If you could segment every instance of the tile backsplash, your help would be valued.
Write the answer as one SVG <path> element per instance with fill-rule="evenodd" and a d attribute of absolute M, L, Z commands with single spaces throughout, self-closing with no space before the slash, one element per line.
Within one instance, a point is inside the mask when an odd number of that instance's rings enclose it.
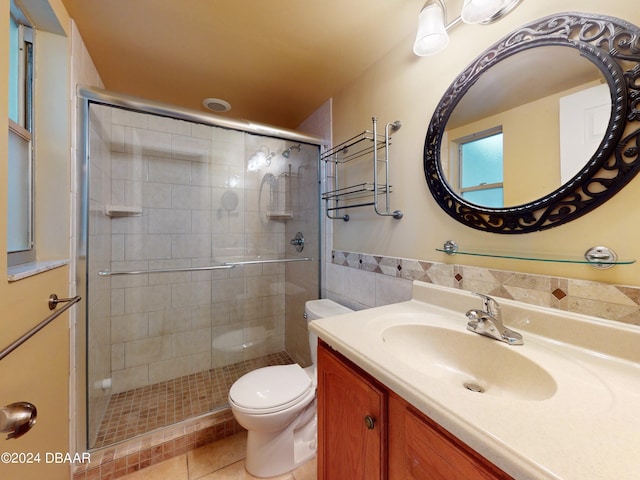
<path fill-rule="evenodd" d="M 640 326 L 640 288 L 559 277 L 554 277 L 468 266 L 430 262 L 412 259 L 378 256 L 360 253 L 332 250 L 331 259 L 327 266 L 326 285 L 326 296 L 356 309 L 374 307 L 410 299 L 412 281 L 416 280 L 516 300 L 521 302 L 569 311 Z"/>

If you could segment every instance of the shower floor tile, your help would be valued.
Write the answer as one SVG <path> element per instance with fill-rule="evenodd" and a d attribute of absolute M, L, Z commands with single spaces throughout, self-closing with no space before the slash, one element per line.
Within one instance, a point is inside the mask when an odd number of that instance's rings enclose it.
<path fill-rule="evenodd" d="M 112 395 L 109 401 L 99 430 L 94 448 L 100 448 L 178 422 L 197 416 L 226 405 L 229 388 L 241 376 L 248 372 L 264 366 L 295 363 L 286 352 L 279 352 L 254 359 L 181 377 L 171 380 Z"/>

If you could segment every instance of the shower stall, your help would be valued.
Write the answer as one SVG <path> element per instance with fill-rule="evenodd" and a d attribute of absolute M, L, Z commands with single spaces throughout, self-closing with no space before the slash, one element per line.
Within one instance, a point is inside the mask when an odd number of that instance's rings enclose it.
<path fill-rule="evenodd" d="M 95 450 L 195 416 L 227 407 L 228 388 L 241 375 L 260 366 L 297 362 L 309 364 L 304 307 L 305 300 L 318 298 L 320 280 L 319 139 L 283 129 L 276 129 L 84 88 L 79 90 L 80 104 L 78 243 L 77 251 L 78 291 L 87 301 L 78 323 L 86 326 L 86 417 L 87 447 Z"/>

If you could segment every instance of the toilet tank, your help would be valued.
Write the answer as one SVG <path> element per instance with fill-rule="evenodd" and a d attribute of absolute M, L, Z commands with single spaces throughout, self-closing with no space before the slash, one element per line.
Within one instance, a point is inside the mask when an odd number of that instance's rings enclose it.
<path fill-rule="evenodd" d="M 353 312 L 353 310 L 328 299 L 320 299 L 305 302 L 305 317 L 308 323 L 311 321 L 316 319 L 339 315 Z M 308 333 L 312 364 L 315 366 L 317 358 L 317 335 L 309 331 Z"/>

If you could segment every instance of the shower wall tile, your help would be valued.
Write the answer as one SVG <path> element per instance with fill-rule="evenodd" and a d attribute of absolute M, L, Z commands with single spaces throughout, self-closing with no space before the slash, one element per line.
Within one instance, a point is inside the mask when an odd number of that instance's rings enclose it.
<path fill-rule="evenodd" d="M 149 370 L 148 375 L 150 384 L 159 383 L 183 376 L 191 370 L 191 359 L 188 357 L 179 357 L 178 359 L 174 359 L 153 363 L 149 365 Z"/>
<path fill-rule="evenodd" d="M 172 236 L 167 234 L 162 235 L 134 234 L 132 235 L 126 235 L 125 244 L 125 261 L 131 261 L 157 259 L 167 259 L 172 258 Z"/>
<path fill-rule="evenodd" d="M 247 277 L 246 282 L 246 292 L 249 297 L 263 297 L 273 295 L 284 295 L 284 276 L 272 275 L 265 275 L 267 276 L 251 277 Z"/>
<path fill-rule="evenodd" d="M 193 162 L 210 163 L 212 154 L 212 143 L 207 139 L 202 139 L 194 137 L 179 135 L 171 135 L 171 158 L 181 160 L 187 160 Z"/>
<path fill-rule="evenodd" d="M 117 109 L 111 109 L 111 120 L 113 124 L 134 127 L 146 128 L 148 125 L 148 120 L 149 116 L 145 114 L 115 108 Z"/>
<path fill-rule="evenodd" d="M 141 185 L 141 207 L 166 208 L 171 208 L 172 204 L 172 192 L 170 184 L 147 182 L 143 182 Z"/>
<path fill-rule="evenodd" d="M 125 367 L 129 368 L 148 364 L 171 358 L 172 346 L 171 337 L 166 336 L 160 337 L 153 337 L 140 340 L 131 341 L 125 343 Z"/>
<path fill-rule="evenodd" d="M 219 145 L 230 144 L 242 147 L 243 151 L 240 153 L 244 153 L 245 138 L 245 134 L 239 131 L 223 129 L 224 128 L 217 128 L 213 129 L 209 129 L 209 135 L 215 145 Z M 198 124 L 193 126 L 197 128 Z M 240 158 L 243 158 L 241 154 Z"/>
<path fill-rule="evenodd" d="M 112 342 L 116 343 L 134 340 L 143 339 L 149 335 L 149 319 L 147 313 L 139 313 L 139 314 L 116 316 L 111 316 L 111 338 Z"/>
<path fill-rule="evenodd" d="M 223 302 L 236 299 L 244 296 L 244 278 L 231 278 L 233 279 L 217 280 L 212 280 L 212 300 L 214 303 Z"/>
<path fill-rule="evenodd" d="M 116 393 L 125 391 L 149 384 L 148 375 L 148 365 L 143 365 L 131 368 L 124 368 L 120 370 L 114 370 L 111 372 L 112 380 L 112 393 Z"/>
<path fill-rule="evenodd" d="M 136 180 L 141 181 L 146 179 L 149 173 L 149 160 L 139 155 L 133 157 L 129 154 L 112 152 L 111 157 L 111 176 L 112 180 Z"/>
<path fill-rule="evenodd" d="M 171 192 L 171 207 L 175 209 L 190 209 L 203 210 L 211 208 L 211 189 L 206 187 L 187 185 L 172 185 Z"/>
<path fill-rule="evenodd" d="M 114 343 L 111 347 L 111 369 L 116 370 L 121 370 L 125 368 L 125 356 L 124 343 Z"/>
<path fill-rule="evenodd" d="M 154 131 L 138 128 L 127 128 L 125 130 L 125 152 L 139 155 L 172 158 L 172 135 L 168 133 Z"/>
<path fill-rule="evenodd" d="M 191 135 L 192 131 L 192 124 L 189 122 L 152 115 L 147 115 L 147 127 L 151 130 L 182 135 Z M 143 127 L 145 125 L 139 125 Z"/>
<path fill-rule="evenodd" d="M 110 306 L 109 310 L 112 315 L 123 315 L 125 311 L 125 293 L 124 289 L 112 289 L 110 292 Z"/>
<path fill-rule="evenodd" d="M 211 293 L 211 282 L 206 281 L 204 282 L 193 282 L 186 284 L 174 284 L 171 288 L 171 306 L 175 308 L 199 305 L 206 305 L 211 303 L 212 294 Z"/>
<path fill-rule="evenodd" d="M 174 308 L 172 309 L 148 313 L 148 336 L 155 337 L 172 334 L 185 331 L 191 329 L 191 312 L 190 308 Z"/>
<path fill-rule="evenodd" d="M 211 345 L 211 328 L 205 328 L 201 329 L 196 329 L 171 335 L 172 349 L 172 353 L 180 358 L 192 354 L 206 352 L 210 351 Z"/>
<path fill-rule="evenodd" d="M 212 239 L 211 235 L 204 233 L 197 233 L 193 232 L 189 234 L 175 234 L 170 236 L 170 250 L 172 258 L 210 257 L 212 252 Z"/>
<path fill-rule="evenodd" d="M 112 154 L 125 151 L 125 128 L 123 125 L 119 125 L 113 124 L 111 127 L 110 150 Z M 92 151 L 96 151 L 93 148 Z"/>
<path fill-rule="evenodd" d="M 212 319 L 214 314 L 213 307 L 211 303 L 205 305 L 199 305 L 190 307 L 191 313 L 191 328 L 210 328 L 212 325 Z"/>
<path fill-rule="evenodd" d="M 121 217 L 122 218 L 114 217 L 111 221 L 111 229 L 113 234 L 123 234 L 144 233 L 148 233 L 148 216 L 145 216 L 145 212 L 143 211 L 143 216 Z"/>
<path fill-rule="evenodd" d="M 205 187 L 212 187 L 212 167 L 211 163 L 191 162 L 191 173 L 190 171 L 191 179 L 191 185 L 197 185 Z"/>
<path fill-rule="evenodd" d="M 148 181 L 152 182 L 173 184 L 180 185 L 189 185 L 191 178 L 191 162 L 186 161 L 174 160 L 167 158 L 149 158 L 148 175 Z"/>
<path fill-rule="evenodd" d="M 148 211 L 149 228 L 148 233 L 181 233 L 187 231 L 191 231 L 191 214 L 190 210 L 182 209 L 177 210 L 169 209 L 164 209 L 150 208 Z"/>
<path fill-rule="evenodd" d="M 275 156 L 269 169 L 248 173 L 245 167 L 250 154 L 264 146 L 275 153 L 286 149 L 284 141 L 253 136 L 233 131 L 127 111 L 117 111 L 106 119 L 114 118 L 103 150 L 108 161 L 100 159 L 94 171 L 107 170 L 93 181 L 99 195 L 94 206 L 96 221 L 104 219 L 105 258 L 112 260 L 101 268 L 114 271 L 140 270 L 207 266 L 214 262 L 275 257 L 286 253 L 286 222 L 270 221 L 264 217 L 272 193 L 268 184 L 261 185 L 263 178 L 275 178 L 288 167 L 283 157 Z M 113 334 L 107 352 L 112 364 L 113 393 L 209 368 L 223 361 L 243 361 L 284 347 L 285 286 L 285 265 L 249 265 L 229 270 L 169 273 L 110 277 L 111 289 L 108 301 L 112 317 L 106 321 Z M 243 339 L 256 340 L 256 346 L 232 352 L 209 351 L 219 335 L 229 333 L 238 335 Z M 105 203 L 142 207 L 140 216 L 106 218 L 103 213 Z M 306 217 L 311 211 L 302 213 L 290 227 L 314 235 Z M 288 188 L 317 189 L 316 173 L 305 177 L 305 186 L 287 181 Z M 299 159 L 291 157 L 292 171 L 300 171 Z M 318 158 L 312 156 L 305 160 L 313 166 Z"/>
<path fill-rule="evenodd" d="M 212 216 L 210 211 L 204 210 L 191 210 L 191 233 L 196 234 L 210 234 L 212 231 Z"/>

